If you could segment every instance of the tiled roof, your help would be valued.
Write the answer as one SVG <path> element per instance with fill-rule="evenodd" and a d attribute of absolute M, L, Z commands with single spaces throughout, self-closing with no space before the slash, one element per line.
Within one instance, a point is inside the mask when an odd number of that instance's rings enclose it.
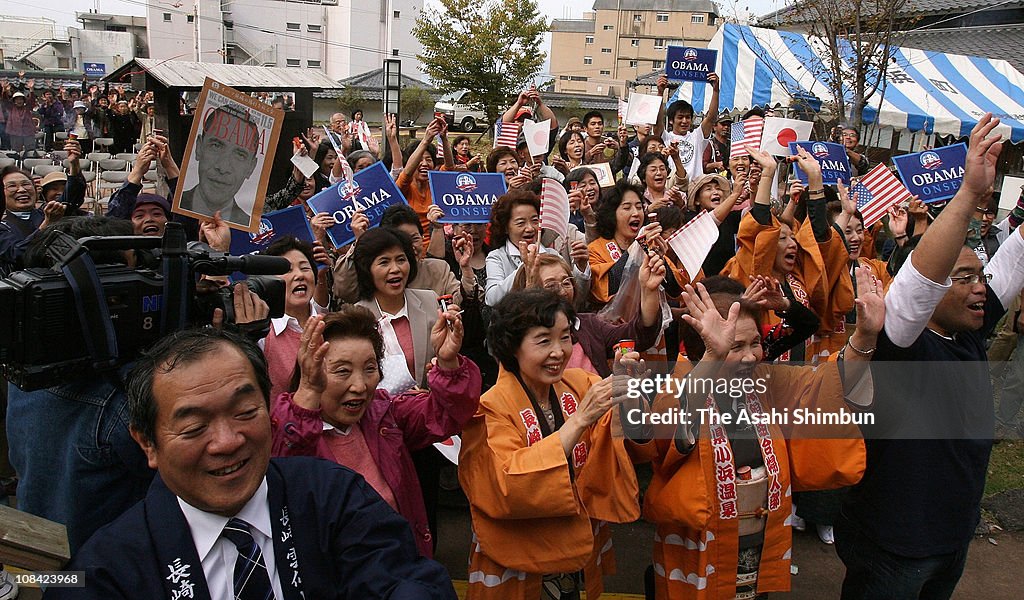
<path fill-rule="evenodd" d="M 711 0 L 594 0 L 593 10 L 618 10 L 680 12 L 709 13 L 718 14 L 718 8 Z"/>
<path fill-rule="evenodd" d="M 1006 60 L 1019 71 L 1024 72 L 1024 24 L 1016 25 L 986 26 L 946 29 L 927 29 L 905 33 L 900 41 L 900 46 L 947 53 Z"/>
<path fill-rule="evenodd" d="M 917 17 L 929 15 L 951 15 L 964 14 L 977 11 L 981 9 L 997 7 L 1002 10 L 1018 7 L 1024 2 L 1017 0 L 969 0 L 908 0 L 907 4 L 900 14 L 906 17 Z M 795 2 L 778 10 L 761 16 L 757 18 L 757 24 L 761 26 L 770 26 L 788 23 L 805 23 L 815 19 L 815 11 L 811 10 L 800 12 L 798 6 L 800 2 Z"/>
<path fill-rule="evenodd" d="M 595 33 L 595 20 L 591 19 L 555 19 L 551 21 L 550 32 L 581 33 Z"/>

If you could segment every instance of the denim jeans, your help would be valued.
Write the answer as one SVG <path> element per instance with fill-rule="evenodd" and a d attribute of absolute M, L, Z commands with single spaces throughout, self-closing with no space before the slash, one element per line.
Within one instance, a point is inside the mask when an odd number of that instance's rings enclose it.
<path fill-rule="evenodd" d="M 11 461 L 19 476 L 18 509 L 66 525 L 72 554 L 99 528 L 112 521 L 144 496 L 155 472 L 149 469 L 145 455 L 129 434 L 128 404 L 125 393 L 105 378 L 97 375 L 86 381 L 26 393 L 10 383 L 8 390 L 7 430 Z"/>
<path fill-rule="evenodd" d="M 846 574 L 842 588 L 841 600 L 946 600 L 951 597 L 965 566 L 969 542 L 956 552 L 922 558 L 905 557 L 888 552 L 859 533 L 853 523 L 841 516 L 835 527 L 836 551 L 846 567 Z"/>

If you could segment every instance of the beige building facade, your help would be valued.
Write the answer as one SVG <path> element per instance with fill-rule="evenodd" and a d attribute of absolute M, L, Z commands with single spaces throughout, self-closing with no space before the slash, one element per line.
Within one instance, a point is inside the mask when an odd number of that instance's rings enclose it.
<path fill-rule="evenodd" d="M 606 96 L 623 96 L 627 82 L 653 71 L 663 69 L 668 45 L 706 47 L 718 28 L 718 8 L 709 0 L 595 0 L 592 11 L 584 14 L 583 19 L 554 19 L 551 25 L 550 69 L 555 79 L 555 91 Z"/>

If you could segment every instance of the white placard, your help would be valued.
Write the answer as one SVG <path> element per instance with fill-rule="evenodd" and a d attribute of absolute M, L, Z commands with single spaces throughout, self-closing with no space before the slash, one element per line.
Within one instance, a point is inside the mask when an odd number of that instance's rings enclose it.
<path fill-rule="evenodd" d="M 1024 184 L 1024 177 L 1020 177 L 1007 175 L 1003 178 L 998 209 L 1002 210 L 1011 211 L 1016 205 L 1021 192 L 1021 189 Z"/>
<path fill-rule="evenodd" d="M 545 156 L 549 152 L 551 123 L 550 119 L 538 123 L 528 119 L 523 123 L 524 138 L 528 146 L 531 156 Z"/>
<path fill-rule="evenodd" d="M 661 97 L 653 95 L 649 95 L 636 93 L 631 93 L 629 97 L 625 121 L 629 125 L 650 125 L 656 123 L 661 103 Z"/>

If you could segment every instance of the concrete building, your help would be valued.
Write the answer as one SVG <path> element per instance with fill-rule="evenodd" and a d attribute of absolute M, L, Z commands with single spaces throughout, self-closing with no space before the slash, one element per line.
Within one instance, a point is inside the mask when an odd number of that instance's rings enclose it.
<path fill-rule="evenodd" d="M 649 71 L 663 69 L 668 45 L 705 47 L 717 30 L 718 9 L 711 0 L 595 0 L 592 12 L 585 13 L 583 19 L 556 19 L 552 21 L 550 63 L 555 80 L 555 91 L 621 97 L 628 82 Z"/>
<path fill-rule="evenodd" d="M 57 26 L 53 20 L 45 18 L 6 16 L 0 22 L 0 52 L 3 68 L 18 70 L 41 70 L 72 69 L 76 68 L 73 57 L 67 28 Z"/>
<path fill-rule="evenodd" d="M 415 58 L 421 47 L 411 32 L 423 4 L 423 0 L 387 0 L 377 3 L 361 3 L 354 0 L 187 0 L 179 7 L 151 4 L 148 9 L 150 57 L 161 59 L 174 59 L 234 64 L 318 69 L 337 80 L 380 68 L 384 58 L 397 57 L 403 60 L 403 72 L 418 73 L 419 63 Z"/>

